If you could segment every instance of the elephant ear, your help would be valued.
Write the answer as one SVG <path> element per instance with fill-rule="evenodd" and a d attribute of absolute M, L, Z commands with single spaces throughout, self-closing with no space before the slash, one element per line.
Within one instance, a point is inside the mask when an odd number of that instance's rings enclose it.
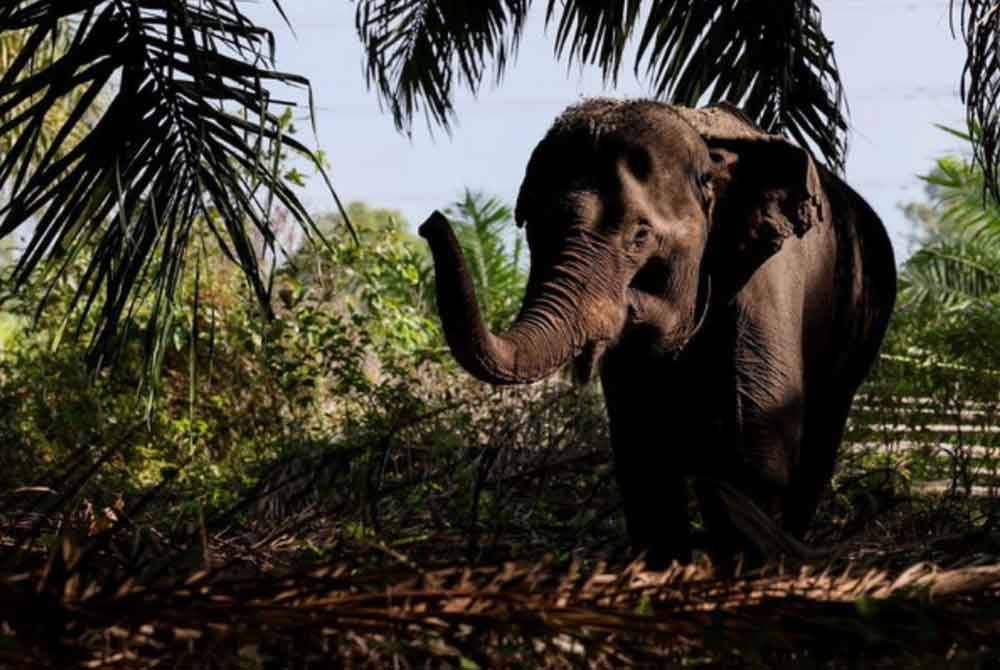
<path fill-rule="evenodd" d="M 712 237 L 714 252 L 722 256 L 721 260 L 751 272 L 781 248 L 785 241 L 793 236 L 800 238 L 822 221 L 824 214 L 821 182 L 818 171 L 809 153 L 780 136 L 762 131 L 738 109 L 729 104 L 699 109 L 674 108 L 702 137 L 708 146 L 714 165 L 715 177 L 712 182 L 716 192 Z"/>

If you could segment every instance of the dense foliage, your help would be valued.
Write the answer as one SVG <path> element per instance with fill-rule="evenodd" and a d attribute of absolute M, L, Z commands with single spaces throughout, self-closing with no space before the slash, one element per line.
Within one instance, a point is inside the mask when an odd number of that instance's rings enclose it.
<path fill-rule="evenodd" d="M 193 252 L 198 271 L 179 288 L 165 347 L 154 354 L 164 367 L 154 386 L 143 387 L 144 345 L 152 309 L 135 311 L 126 332 L 130 339 L 114 367 L 92 373 L 86 365 L 86 347 L 71 336 L 77 321 L 74 294 L 88 263 L 75 264 L 54 287 L 39 287 L 7 304 L 0 348 L 0 406 L 6 448 L 0 456 L 7 483 L 34 481 L 40 462 L 59 464 L 74 458 L 97 459 L 102 446 L 115 445 L 116 452 L 88 485 L 111 496 L 142 490 L 169 477 L 188 487 L 184 499 L 218 507 L 233 501 L 270 464 L 324 442 L 355 439 L 374 430 L 373 420 L 386 430 L 398 417 L 439 411 L 450 404 L 440 394 L 463 388 L 478 396 L 467 381 L 444 381 L 455 374 L 436 320 L 429 253 L 397 213 L 354 203 L 348 207 L 362 243 L 340 236 L 323 245 L 302 246 L 276 273 L 276 318 L 267 320 L 244 294 L 238 269 L 204 243 Z M 475 266 L 474 277 L 489 318 L 498 324 L 513 318 L 524 283 L 517 242 L 507 254 L 511 210 L 491 198 L 467 192 L 450 210 L 460 238 Z M 344 224 L 340 215 L 316 217 L 328 229 Z M 34 308 L 44 289 L 51 307 L 36 316 Z"/>
<path fill-rule="evenodd" d="M 184 273 L 197 271 L 186 264 L 189 245 L 197 243 L 193 222 L 198 219 L 240 267 L 263 312 L 269 311 L 273 297 L 266 271 L 283 254 L 269 227 L 276 202 L 311 235 L 314 222 L 279 170 L 280 154 L 291 149 L 322 166 L 322 156 L 297 140 L 278 112 L 289 98 L 313 109 L 308 80 L 276 69 L 273 36 L 229 0 L 85 0 L 79 1 L 6 2 L 0 9 L 0 173 L 0 241 L 30 228 L 30 240 L 11 277 L 19 287 L 44 271 L 46 282 L 58 282 L 65 259 L 87 258 L 92 265 L 80 277 L 76 300 L 97 316 L 87 322 L 92 367 L 114 356 L 130 314 L 151 298 L 155 315 L 146 331 L 146 353 L 164 348 L 171 310 Z M 847 119 L 832 42 L 826 36 L 815 0 L 704 2 L 665 0 L 598 3 L 546 1 L 544 6 L 556 56 L 600 66 L 609 81 L 618 78 L 629 43 L 638 44 L 634 70 L 645 75 L 655 96 L 684 104 L 722 100 L 739 104 L 760 124 L 813 146 L 831 167 L 843 166 Z M 448 4 L 427 0 L 358 0 L 354 25 L 364 49 L 367 80 L 404 130 L 422 109 L 434 125 L 449 126 L 455 88 L 477 90 L 491 71 L 498 80 L 515 55 L 532 2 L 523 0 Z M 962 76 L 970 117 L 984 128 L 976 143 L 976 156 L 987 172 L 986 190 L 994 186 L 998 128 L 994 111 L 998 14 L 992 0 L 950 0 L 952 15 L 969 52 Z M 261 264 L 256 241 L 271 251 L 269 260 Z M 284 18 L 281 2 L 273 1 L 278 16 Z M 148 279 L 156 285 L 152 294 L 143 286 Z"/>
<path fill-rule="evenodd" d="M 818 547 L 836 547 L 827 575 L 765 573 L 737 581 L 722 579 L 705 564 L 652 577 L 631 566 L 607 445 L 607 429 L 598 388 L 573 386 L 560 377 L 529 388 L 492 389 L 474 382 L 456 368 L 445 348 L 436 318 L 429 254 L 397 211 L 353 203 L 346 207 L 361 244 L 332 232 L 347 224 L 341 213 L 314 216 L 327 244 L 300 245 L 279 209 L 272 224 L 288 255 L 273 274 L 274 319 L 263 318 L 238 269 L 213 247 L 209 226 L 194 223 L 199 240 L 187 262 L 197 270 L 177 286 L 158 377 L 144 377 L 150 307 L 131 314 L 119 360 L 95 373 L 74 330 L 80 319 L 72 299 L 88 263 L 76 261 L 53 286 L 37 286 L 6 304 L 0 329 L 0 539 L 12 550 L 0 558 L 0 597 L 19 606 L 0 612 L 0 664 L 12 658 L 63 667 L 99 661 L 127 648 L 137 668 L 154 659 L 183 665 L 197 648 L 207 667 L 226 666 L 238 646 L 244 666 L 264 668 L 282 658 L 320 664 L 333 653 L 360 665 L 439 660 L 466 667 L 513 663 L 537 665 L 706 661 L 796 666 L 807 659 L 787 642 L 798 639 L 818 667 L 836 667 L 860 652 L 892 662 L 910 653 L 932 665 L 947 653 L 972 667 L 993 652 L 984 643 L 998 628 L 985 610 L 970 615 L 968 602 L 993 597 L 978 566 L 999 556 L 990 499 L 973 495 L 996 489 L 1000 383 L 988 291 L 964 302 L 952 297 L 950 282 L 928 291 L 913 278 L 927 260 L 918 252 L 903 270 L 905 290 L 879 365 L 858 399 L 833 490 L 808 541 Z M 500 327 L 515 314 L 525 282 L 523 251 L 505 204 L 467 192 L 448 209 L 489 320 Z M 973 229 L 950 223 L 961 180 L 949 182 L 943 166 L 965 175 L 969 165 L 951 157 L 936 170 L 931 203 L 923 207 L 925 250 Z M 40 607 L 59 610 L 70 632 L 53 644 L 37 621 Z M 851 649 L 822 641 L 853 630 Z M 850 563 L 871 571 L 860 581 L 843 572 Z M 924 559 L 950 570 L 943 573 L 913 564 Z M 973 645 L 954 653 L 949 645 L 961 637 Z M 911 596 L 923 589 L 940 594 L 933 601 Z M 35 316 L 42 290 L 51 307 Z M 806 617 L 813 628 L 787 625 Z"/>
<path fill-rule="evenodd" d="M 895 315 L 878 365 L 856 406 L 851 437 L 857 444 L 871 447 L 865 465 L 888 465 L 918 485 L 940 491 L 992 493 L 1000 486 L 1000 434 L 995 430 L 1000 423 L 1000 245 L 1000 213 L 993 202 L 983 200 L 984 172 L 966 156 L 950 155 L 939 159 L 925 179 L 929 201 L 904 208 L 916 228 L 918 247 L 900 269 L 900 290 Z M 971 143 L 972 135 L 944 129 Z"/>

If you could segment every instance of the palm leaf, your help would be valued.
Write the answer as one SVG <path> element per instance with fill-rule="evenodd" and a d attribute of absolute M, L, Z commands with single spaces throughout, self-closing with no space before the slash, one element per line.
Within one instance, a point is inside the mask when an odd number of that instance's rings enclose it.
<path fill-rule="evenodd" d="M 409 131 L 414 114 L 424 107 L 429 120 L 447 129 L 453 120 L 453 88 L 456 82 L 476 92 L 491 64 L 499 80 L 519 39 L 530 0 L 479 0 L 475 2 L 439 2 L 435 0 L 362 0 L 356 9 L 356 26 L 367 54 L 367 82 L 377 90 L 381 101 L 391 112 L 398 128 Z"/>
<path fill-rule="evenodd" d="M 804 146 L 812 145 L 834 168 L 842 168 L 846 150 L 846 123 L 842 90 L 831 42 L 823 34 L 819 9 L 810 0 L 706 2 L 702 0 L 655 0 L 650 3 L 645 25 L 640 34 L 635 70 L 650 79 L 655 96 L 688 106 L 725 101 L 740 105 L 756 122 L 769 131 L 788 133 Z M 549 0 L 548 11 L 550 18 L 560 4 L 564 7 L 556 41 L 557 54 L 567 49 L 571 57 L 602 64 L 606 77 L 616 78 L 626 43 L 640 14 L 638 0 L 598 3 Z"/>
<path fill-rule="evenodd" d="M 983 195 L 989 194 L 1000 203 L 1000 185 L 997 180 L 1000 175 L 1000 118 L 997 113 L 1000 100 L 1000 4 L 995 0 L 950 0 L 953 31 L 958 30 L 967 46 L 967 55 L 962 75 L 961 94 L 966 110 L 969 125 L 980 129 L 979 136 L 973 144 L 975 161 L 982 167 L 984 174 Z"/>
<path fill-rule="evenodd" d="M 974 239 L 965 239 L 946 237 L 934 241 L 921 248 L 906 262 L 900 275 L 900 305 L 911 307 L 927 306 L 935 308 L 943 308 L 947 311 L 963 311 L 971 308 L 990 309 L 1000 304 L 1000 256 L 992 245 L 988 245 Z"/>
<path fill-rule="evenodd" d="M 933 187 L 940 232 L 962 239 L 967 239 L 993 245 L 1000 243 L 1000 201 L 983 198 L 988 179 L 981 165 L 960 156 L 947 156 L 937 160 L 931 173 L 920 178 Z M 983 137 L 981 129 L 974 125 L 966 132 L 942 126 L 938 127 L 953 136 L 964 140 L 974 150 Z"/>
<path fill-rule="evenodd" d="M 639 33 L 639 48 L 635 68 L 650 78 L 655 96 L 690 106 L 723 100 L 740 104 L 760 125 L 774 132 L 786 132 L 805 145 L 812 145 L 833 167 L 842 168 L 846 146 L 845 106 L 831 42 L 823 35 L 819 11 L 811 0 L 708 2 L 704 0 L 653 0 L 646 6 L 639 0 L 591 2 L 584 0 L 547 0 L 546 24 L 556 24 L 554 43 L 556 55 L 574 61 L 599 65 L 608 81 L 617 80 L 630 36 Z M 447 128 L 453 117 L 452 99 L 456 82 L 476 92 L 492 61 L 499 79 L 519 40 L 529 0 L 494 0 L 472 3 L 442 3 L 431 0 L 362 0 L 358 6 L 356 24 L 367 52 L 368 81 L 393 114 L 399 128 L 409 130 L 414 114 L 423 107 L 430 122 Z M 646 21 L 640 33 L 637 28 L 643 16 Z"/>
<path fill-rule="evenodd" d="M 270 311 L 269 289 L 261 274 L 260 241 L 273 250 L 275 242 L 269 223 L 273 205 L 280 204 L 300 223 L 312 226 L 309 214 L 278 172 L 277 157 L 290 150 L 312 158 L 311 152 L 288 133 L 275 111 L 269 85 L 285 85 L 309 91 L 306 79 L 273 69 L 273 36 L 249 21 L 232 0 L 35 0 L 29 3 L 7 3 L 0 13 L 0 32 L 16 31 L 25 36 L 23 48 L 0 79 L 0 139 L 10 146 L 0 160 L 0 184 L 11 196 L 0 212 L 0 238 L 9 235 L 31 220 L 34 231 L 12 275 L 16 288 L 39 276 L 51 285 L 76 260 L 85 265 L 75 299 L 78 332 L 91 316 L 91 360 L 98 365 L 121 344 L 121 326 L 142 302 L 151 304 L 153 317 L 146 336 L 146 350 L 154 369 L 197 225 L 205 225 L 228 256 L 240 266 L 266 314 Z M 38 66 L 28 53 L 69 24 L 74 32 L 58 58 Z M 42 131 L 54 108 L 72 97 L 75 105 L 49 139 Z M 106 100 L 96 119 L 83 123 L 99 95 Z M 69 151 L 60 151 L 74 132 L 80 136 Z"/>
<path fill-rule="evenodd" d="M 555 37 L 555 49 L 557 56 L 565 56 L 572 60 L 600 66 L 606 80 L 615 81 L 620 71 L 624 49 L 639 16 L 641 0 L 613 0 L 601 3 L 594 3 L 583 0 L 569 0 L 565 1 L 549 0 L 546 12 L 546 25 L 556 20 L 557 10 L 561 10 Z"/>

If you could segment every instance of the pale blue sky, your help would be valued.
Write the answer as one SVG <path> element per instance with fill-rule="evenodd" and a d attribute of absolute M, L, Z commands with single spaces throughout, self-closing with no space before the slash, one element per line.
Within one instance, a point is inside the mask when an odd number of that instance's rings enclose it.
<path fill-rule="evenodd" d="M 318 110 L 318 142 L 331 158 L 333 183 L 342 199 L 401 209 L 411 225 L 417 225 L 434 209 L 449 204 L 467 185 L 513 202 L 529 153 L 560 110 L 581 97 L 597 95 L 642 96 L 648 91 L 627 69 L 616 88 L 605 87 L 596 68 L 569 67 L 553 58 L 551 41 L 543 32 L 543 3 L 536 2 L 517 58 L 499 87 L 486 86 L 476 98 L 462 90 L 456 101 L 458 123 L 450 136 L 438 130 L 431 135 L 423 118 L 416 119 L 412 139 L 396 133 L 390 116 L 380 111 L 375 95 L 366 90 L 362 68 L 362 53 L 354 28 L 354 3 L 347 0 L 285 0 L 284 5 L 295 30 L 294 36 L 281 22 L 268 1 L 251 8 L 249 13 L 276 32 L 278 68 L 310 77 Z M 850 149 L 846 179 L 873 205 L 890 229 L 899 257 L 907 255 L 909 229 L 897 205 L 922 197 L 922 184 L 915 176 L 926 172 L 938 155 L 957 148 L 955 139 L 933 127 L 935 123 L 962 126 L 964 114 L 957 92 L 964 54 L 962 44 L 951 37 L 948 18 L 948 0 L 820 0 L 827 35 L 833 40 L 851 110 Z M 306 202 L 315 211 L 331 209 L 334 203 L 317 178 L 307 187 Z"/>

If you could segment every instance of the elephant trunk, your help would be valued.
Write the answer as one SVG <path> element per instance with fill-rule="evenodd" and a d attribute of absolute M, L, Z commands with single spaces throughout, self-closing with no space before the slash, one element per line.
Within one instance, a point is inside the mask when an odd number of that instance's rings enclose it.
<path fill-rule="evenodd" d="M 547 377 L 572 360 L 590 342 L 610 339 L 619 331 L 624 320 L 623 308 L 615 306 L 613 300 L 594 300 L 594 287 L 589 286 L 593 269 L 586 275 L 579 273 L 592 264 L 594 254 L 583 249 L 568 252 L 546 281 L 540 283 L 523 306 L 517 319 L 505 333 L 496 335 L 489 331 L 482 319 L 469 269 L 455 235 L 444 216 L 435 211 L 419 230 L 430 246 L 435 265 L 437 302 L 445 336 L 454 357 L 469 373 L 484 382 L 501 385 L 533 382 Z M 582 279 L 588 277 L 587 288 Z"/>

